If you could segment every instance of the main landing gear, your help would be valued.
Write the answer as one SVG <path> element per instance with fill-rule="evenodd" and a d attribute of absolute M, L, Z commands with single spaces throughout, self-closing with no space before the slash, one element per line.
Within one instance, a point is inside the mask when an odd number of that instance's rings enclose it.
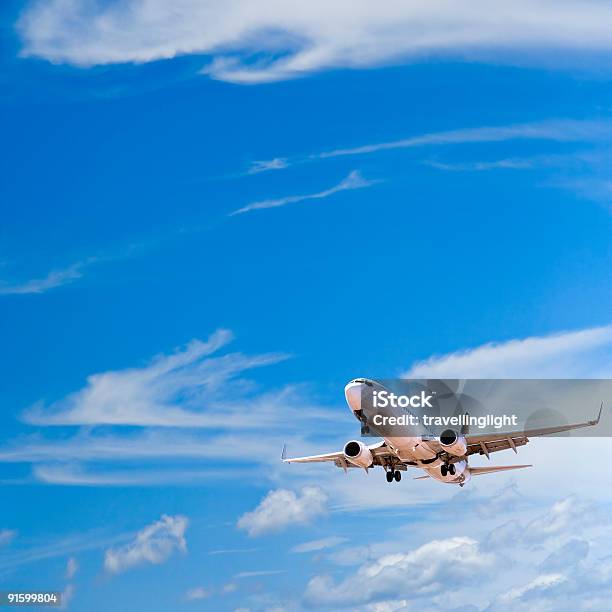
<path fill-rule="evenodd" d="M 455 466 L 454 464 L 443 464 L 440 469 L 441 470 L 441 474 L 444 478 L 445 477 L 449 474 L 451 475 L 455 475 L 456 471 Z"/>
<path fill-rule="evenodd" d="M 386 479 L 388 483 L 392 483 L 394 479 L 396 482 L 400 482 L 401 478 L 401 473 L 398 469 L 394 471 L 391 469 L 386 472 Z"/>

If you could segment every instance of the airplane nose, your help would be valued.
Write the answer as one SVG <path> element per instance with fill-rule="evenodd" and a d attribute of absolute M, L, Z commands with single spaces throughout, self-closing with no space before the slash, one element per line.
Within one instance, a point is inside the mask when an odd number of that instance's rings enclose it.
<path fill-rule="evenodd" d="M 362 383 L 351 382 L 346 385 L 345 390 L 345 394 L 346 400 L 348 404 L 353 411 L 357 411 L 361 409 L 361 405 Z"/>

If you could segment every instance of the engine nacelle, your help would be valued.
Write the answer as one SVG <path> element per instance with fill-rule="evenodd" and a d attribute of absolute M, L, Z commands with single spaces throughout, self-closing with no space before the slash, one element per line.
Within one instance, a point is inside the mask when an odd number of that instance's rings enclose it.
<path fill-rule="evenodd" d="M 446 452 L 454 456 L 461 457 L 465 455 L 467 451 L 467 444 L 465 438 L 461 435 L 457 434 L 454 430 L 449 429 L 442 432 L 440 436 L 440 444 Z"/>
<path fill-rule="evenodd" d="M 369 448 L 360 441 L 353 440 L 346 443 L 343 450 L 344 456 L 348 462 L 359 467 L 366 468 L 370 467 L 373 462 L 373 456 Z"/>

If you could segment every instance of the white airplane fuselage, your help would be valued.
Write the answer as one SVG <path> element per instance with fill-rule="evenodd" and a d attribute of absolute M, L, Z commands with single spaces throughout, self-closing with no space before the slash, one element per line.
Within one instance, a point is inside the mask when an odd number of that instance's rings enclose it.
<path fill-rule="evenodd" d="M 442 467 L 444 463 L 434 448 L 428 443 L 428 439 L 435 437 L 431 432 L 424 432 L 422 426 L 418 429 L 405 428 L 406 435 L 399 437 L 383 437 L 386 444 L 397 456 L 401 462 L 411 466 L 421 468 L 432 478 L 445 483 L 462 485 L 469 481 L 471 477 L 469 466 L 465 460 L 455 461 L 454 466 L 454 474 L 447 473 L 443 475 Z M 373 380 L 355 379 L 347 384 L 345 388 L 345 395 L 348 406 L 359 420 L 363 412 L 362 401 L 364 397 L 370 397 L 373 391 L 386 391 L 385 387 Z M 413 409 L 404 409 L 404 413 L 412 414 L 417 416 Z M 366 393 L 366 386 L 369 388 Z"/>

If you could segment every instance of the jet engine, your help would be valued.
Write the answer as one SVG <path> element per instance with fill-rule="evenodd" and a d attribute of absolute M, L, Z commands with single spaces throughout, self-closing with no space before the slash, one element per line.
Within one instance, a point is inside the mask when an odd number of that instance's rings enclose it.
<path fill-rule="evenodd" d="M 454 456 L 461 457 L 465 455 L 467 451 L 467 444 L 465 438 L 454 431 L 449 429 L 442 432 L 439 440 L 441 445 L 446 452 Z"/>
<path fill-rule="evenodd" d="M 370 467 L 373 462 L 373 456 L 369 448 L 359 441 L 352 440 L 346 443 L 343 450 L 344 456 L 350 463 L 359 467 L 366 468 Z"/>

